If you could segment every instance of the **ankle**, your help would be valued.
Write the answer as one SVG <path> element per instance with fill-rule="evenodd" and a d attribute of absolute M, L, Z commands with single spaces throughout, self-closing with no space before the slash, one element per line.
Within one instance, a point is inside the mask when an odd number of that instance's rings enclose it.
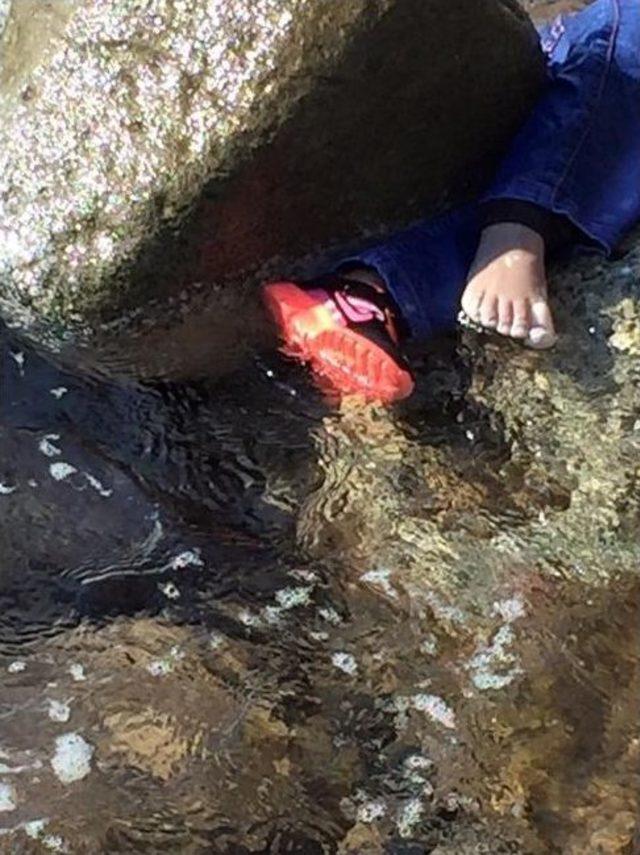
<path fill-rule="evenodd" d="M 496 223 L 486 227 L 481 234 L 479 248 L 485 254 L 498 255 L 506 252 L 518 250 L 540 258 L 544 258 L 545 248 L 544 240 L 540 234 L 529 227 L 519 223 L 504 222 L 506 223 Z"/>
<path fill-rule="evenodd" d="M 382 278 L 374 268 L 368 267 L 364 268 L 350 268 L 342 273 L 343 278 L 368 285 L 374 288 L 381 293 L 386 291 L 386 284 Z"/>

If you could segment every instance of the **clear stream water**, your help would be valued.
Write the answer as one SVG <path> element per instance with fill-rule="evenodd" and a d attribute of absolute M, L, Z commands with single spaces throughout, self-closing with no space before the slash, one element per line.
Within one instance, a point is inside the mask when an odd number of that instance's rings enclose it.
<path fill-rule="evenodd" d="M 323 401 L 302 370 L 274 354 L 253 354 L 223 378 L 195 383 L 143 384 L 64 372 L 3 328 L 0 335 L 0 853 L 333 853 L 417 855 L 421 853 L 622 853 L 638 853 L 640 642 L 639 636 L 640 264 L 636 240 L 625 257 L 613 263 L 585 262 L 560 270 L 553 283 L 562 341 L 553 354 L 536 354 L 467 331 L 435 344 L 418 364 L 418 392 L 410 402 L 390 411 L 346 403 L 339 411 Z"/>
<path fill-rule="evenodd" d="M 273 355 L 257 355 L 232 375 L 208 384 L 139 386 L 64 373 L 4 331 L 2 340 L 0 672 L 0 851 L 294 853 L 634 852 L 638 771 L 638 490 L 623 462 L 637 461 L 640 408 L 633 343 L 634 270 L 625 259 L 607 271 L 589 266 L 564 273 L 566 301 L 557 309 L 569 340 L 554 356 L 531 354 L 468 334 L 437 344 L 423 361 L 416 398 L 393 413 L 355 405 L 332 411 L 309 385 L 303 371 Z M 576 300 L 605 299 L 597 285 L 610 275 L 609 302 L 593 309 L 603 319 L 598 341 L 572 316 Z M 590 369 L 584 370 L 586 347 L 594 347 Z"/>

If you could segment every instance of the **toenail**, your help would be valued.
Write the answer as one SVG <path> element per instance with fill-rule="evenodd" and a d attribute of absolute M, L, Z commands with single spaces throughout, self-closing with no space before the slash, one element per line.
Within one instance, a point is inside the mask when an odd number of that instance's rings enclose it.
<path fill-rule="evenodd" d="M 546 349 L 552 347 L 557 341 L 557 335 L 543 327 L 538 326 L 530 329 L 528 336 L 528 344 L 532 347 L 538 349 Z"/>

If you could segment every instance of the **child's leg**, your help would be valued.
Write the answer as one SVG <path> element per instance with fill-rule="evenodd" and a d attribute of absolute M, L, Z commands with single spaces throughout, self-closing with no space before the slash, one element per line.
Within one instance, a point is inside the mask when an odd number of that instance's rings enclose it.
<path fill-rule="evenodd" d="M 383 242 L 363 250 L 342 262 L 340 269 L 350 271 L 357 278 L 357 268 L 374 271 L 393 298 L 412 338 L 425 340 L 438 333 L 454 327 L 459 311 L 460 299 L 477 246 L 480 231 L 476 206 L 467 206 L 453 211 L 436 219 L 421 221 L 410 227 L 388 237 Z"/>
<path fill-rule="evenodd" d="M 599 0 L 582 12 L 559 21 L 543 35 L 543 46 L 551 56 L 549 88 L 514 142 L 481 208 L 468 208 L 406 230 L 348 260 L 342 275 L 364 280 L 363 288 L 352 293 L 348 282 L 336 276 L 332 285 L 277 283 L 266 288 L 267 303 L 286 345 L 331 379 L 336 388 L 393 400 L 408 394 L 410 376 L 402 362 L 393 326 L 369 319 L 390 316 L 383 291 L 389 292 L 414 337 L 424 338 L 455 323 L 460 294 L 468 277 L 461 305 L 470 316 L 506 335 L 523 338 L 532 346 L 548 346 L 555 338 L 547 302 L 544 263 L 546 229 L 539 227 L 540 213 L 552 232 L 572 225 L 578 237 L 607 251 L 640 216 L 640 0 Z M 507 202 L 514 219 L 486 220 L 487 206 Z M 520 202 L 530 209 L 527 216 L 514 208 Z"/>
<path fill-rule="evenodd" d="M 599 0 L 576 15 L 558 19 L 543 35 L 542 44 L 549 54 L 550 83 L 547 91 L 514 141 L 485 199 L 490 205 L 503 200 L 521 200 L 572 224 L 583 242 L 609 252 L 626 230 L 640 218 L 640 0 Z M 528 255 L 516 241 L 511 248 L 517 252 L 509 254 L 509 237 L 502 233 L 500 263 L 496 264 L 495 235 L 483 233 L 478 254 L 461 304 L 468 315 L 506 334 L 514 334 L 514 320 L 518 305 L 526 324 L 551 322 L 546 301 L 546 287 L 539 248 Z"/>
<path fill-rule="evenodd" d="M 266 306 L 278 329 L 286 352 L 310 364 L 313 371 L 333 390 L 343 394 L 358 393 L 387 403 L 407 396 L 413 388 L 411 373 L 402 355 L 402 345 L 404 337 L 426 338 L 455 324 L 460 297 L 478 240 L 478 229 L 476 208 L 465 208 L 430 222 L 421 222 L 342 261 L 334 272 L 308 282 L 283 281 L 266 284 L 263 291 Z"/>
<path fill-rule="evenodd" d="M 559 19 L 554 26 L 557 40 L 550 48 L 549 64 L 551 79 L 549 88 L 516 138 L 486 196 L 486 200 L 515 199 L 527 201 L 569 218 L 584 235 L 608 253 L 621 237 L 640 217 L 640 0 L 598 0 L 578 14 Z"/>

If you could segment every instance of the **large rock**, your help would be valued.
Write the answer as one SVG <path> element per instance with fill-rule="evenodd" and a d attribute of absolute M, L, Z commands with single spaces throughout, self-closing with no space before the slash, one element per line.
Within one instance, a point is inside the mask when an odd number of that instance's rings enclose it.
<path fill-rule="evenodd" d="M 446 201 L 449 189 L 496 155 L 535 97 L 543 72 L 533 28 L 514 0 L 350 0 L 347 4 L 312 0 L 186 0 L 178 4 L 167 0 L 60 0 L 45 4 L 22 0 L 13 4 L 0 49 L 0 308 L 11 324 L 50 344 L 97 342 L 96 331 L 105 320 L 119 321 L 151 300 L 181 293 L 188 304 L 190 285 L 201 284 L 195 317 L 224 314 L 224 322 L 205 326 L 206 336 L 178 334 L 174 350 L 162 332 L 163 350 L 169 362 L 189 343 L 228 333 L 237 288 L 207 301 L 213 283 L 242 280 L 269 262 L 285 263 L 382 225 L 395 225 Z"/>

